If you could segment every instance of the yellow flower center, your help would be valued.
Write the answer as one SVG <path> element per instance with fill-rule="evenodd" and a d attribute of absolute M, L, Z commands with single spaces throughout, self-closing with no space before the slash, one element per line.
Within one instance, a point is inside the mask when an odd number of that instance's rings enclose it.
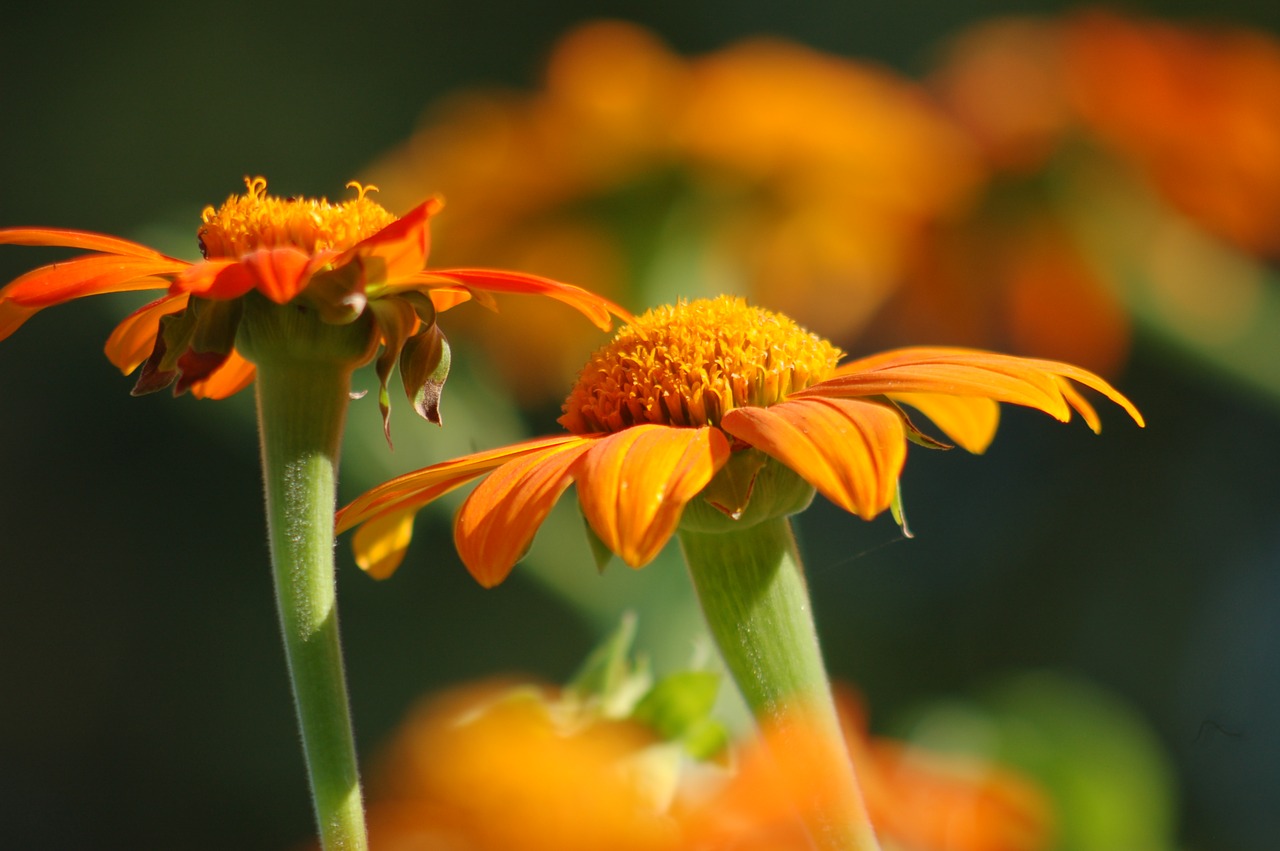
<path fill-rule="evenodd" d="M 742 299 L 723 297 L 655 308 L 620 330 L 613 342 L 596 352 L 581 373 L 563 408 L 560 423 L 573 433 L 614 432 L 641 423 L 687 426 L 717 425 L 724 414 L 735 407 L 768 406 L 829 376 L 843 353 L 827 341 L 808 332 L 783 315 L 746 304 Z"/>
<path fill-rule="evenodd" d="M 210 206 L 204 209 L 198 236 L 204 258 L 237 258 L 258 249 L 292 245 L 309 254 L 345 250 L 395 221 L 396 217 L 365 196 L 378 187 L 351 182 L 346 186 L 357 191 L 356 198 L 334 205 L 325 199 L 279 198 L 267 194 L 265 177 L 246 178 L 247 193 L 232 196 L 217 209 Z"/>

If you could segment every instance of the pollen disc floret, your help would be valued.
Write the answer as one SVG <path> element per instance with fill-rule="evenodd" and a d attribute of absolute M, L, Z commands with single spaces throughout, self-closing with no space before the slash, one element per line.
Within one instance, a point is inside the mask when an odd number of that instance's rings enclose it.
<path fill-rule="evenodd" d="M 723 415 L 735 407 L 767 407 L 830 376 L 843 352 L 780 314 L 746 304 L 742 299 L 724 296 L 654 308 L 620 330 L 613 342 L 594 353 L 565 403 L 560 421 L 571 433 L 615 432 L 642 423 L 689 427 L 718 425 Z"/>
<path fill-rule="evenodd" d="M 357 190 L 357 197 L 335 205 L 325 199 L 281 198 L 267 195 L 265 177 L 245 179 L 247 189 L 244 195 L 233 195 L 217 209 L 210 206 L 204 209 L 198 235 L 204 258 L 238 258 L 258 249 L 292 245 L 309 254 L 347 249 L 395 221 L 396 217 L 366 196 L 377 188 L 352 182 L 346 185 Z"/>

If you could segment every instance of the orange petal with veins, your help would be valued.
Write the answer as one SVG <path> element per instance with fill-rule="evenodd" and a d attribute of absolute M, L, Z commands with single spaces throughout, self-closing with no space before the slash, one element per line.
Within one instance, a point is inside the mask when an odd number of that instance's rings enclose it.
<path fill-rule="evenodd" d="M 285 304 L 303 290 L 310 279 L 312 257 L 294 247 L 276 247 L 252 252 L 242 257 L 241 261 L 252 274 L 258 291 L 277 304 Z"/>
<path fill-rule="evenodd" d="M 339 267 L 353 261 L 358 262 L 373 259 L 381 261 L 382 267 L 378 279 L 369 283 L 381 283 L 399 280 L 420 272 L 425 265 L 430 249 L 429 218 L 443 207 L 441 199 L 433 198 L 422 203 L 411 211 L 349 249 L 333 260 L 333 266 Z"/>
<path fill-rule="evenodd" d="M 1080 394 L 1063 392 L 1064 378 L 1094 389 L 1122 407 L 1141 426 L 1145 422 L 1133 403 L 1097 375 L 1066 363 L 1012 356 L 971 349 L 916 347 L 890 351 L 841 365 L 832 378 L 799 392 L 796 396 L 851 397 L 912 392 L 930 392 L 961 396 L 978 396 L 1039 409 L 1064 422 L 1070 420 L 1073 407 L 1089 423 L 1092 409 L 1079 407 Z"/>
<path fill-rule="evenodd" d="M 628 311 L 611 301 L 579 287 L 539 276 L 511 271 L 484 269 L 445 269 L 426 272 L 416 278 L 419 283 L 441 282 L 446 283 L 461 283 L 476 289 L 490 292 L 545 296 L 562 302 L 577 310 L 603 330 L 612 328 L 612 317 L 616 316 L 626 322 L 634 318 Z"/>
<path fill-rule="evenodd" d="M 716 427 L 684 428 L 647 424 L 625 429 L 600 440 L 581 458 L 573 472 L 583 513 L 602 541 L 628 565 L 639 568 L 653 559 L 676 530 L 684 507 L 711 479 L 729 458 L 729 442 Z"/>
<path fill-rule="evenodd" d="M 176 263 L 182 262 L 167 257 L 156 250 L 132 241 L 117 237 L 93 232 L 52 228 L 0 228 L 0 244 L 39 246 L 66 247 L 134 257 L 169 260 Z"/>
<path fill-rule="evenodd" d="M 766 408 L 748 407 L 732 409 L 723 417 L 721 427 L 728 433 L 761 450 L 788 466 L 834 503 L 867 520 L 889 508 L 906 455 L 905 429 L 899 412 L 886 405 L 854 399 L 794 398 Z"/>
<path fill-rule="evenodd" d="M 337 512 L 335 520 L 338 534 L 363 523 L 353 542 L 357 563 L 365 570 L 378 570 L 379 578 L 391 575 L 402 559 L 409 540 L 403 523 L 393 521 L 393 515 L 413 516 L 418 510 L 443 495 L 515 458 L 560 444 L 582 440 L 574 435 L 561 435 L 550 438 L 541 438 L 444 462 L 400 476 L 366 492 Z"/>
<path fill-rule="evenodd" d="M 528 549 L 539 527 L 572 480 L 569 469 L 582 454 L 590 449 L 596 438 L 588 438 L 559 444 L 510 460 L 494 471 L 480 483 L 463 504 L 457 515 L 454 528 L 454 539 L 459 556 L 477 581 L 485 587 L 493 587 L 502 582 Z"/>
<path fill-rule="evenodd" d="M 37 309 L 56 305 L 77 298 L 101 294 L 163 288 L 168 284 L 161 277 L 177 274 L 188 268 L 190 264 L 165 258 L 160 259 L 94 254 L 40 267 L 22 275 L 0 290 L 0 300 L 12 301 L 22 306 Z"/>

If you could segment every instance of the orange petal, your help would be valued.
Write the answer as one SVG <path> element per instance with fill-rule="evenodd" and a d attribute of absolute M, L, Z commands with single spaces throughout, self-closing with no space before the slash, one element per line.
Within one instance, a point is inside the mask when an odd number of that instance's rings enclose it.
<path fill-rule="evenodd" d="M 293 246 L 278 246 L 249 253 L 238 259 L 222 259 L 206 261 L 193 265 L 176 280 L 171 290 L 174 294 L 185 292 L 212 299 L 225 300 L 238 298 L 254 288 L 279 305 L 286 303 L 304 288 L 309 279 L 312 257 Z"/>
<path fill-rule="evenodd" d="M 443 207 L 443 201 L 433 198 L 421 204 L 394 222 L 352 247 L 333 261 L 335 268 L 356 260 L 375 259 L 381 261 L 386 272 L 375 283 L 395 281 L 420 272 L 425 265 L 430 247 L 429 218 Z"/>
<path fill-rule="evenodd" d="M 233 349 L 225 362 L 208 376 L 191 384 L 190 391 L 195 398 L 216 400 L 226 398 L 242 390 L 252 383 L 256 372 L 255 366 Z"/>
<path fill-rule="evenodd" d="M 94 254 L 44 266 L 23 274 L 0 290 L 0 299 L 9 300 L 25 307 L 40 308 L 56 305 L 76 298 L 109 293 L 162 288 L 168 284 L 158 278 L 179 273 L 190 265 L 182 261 L 99 254 Z"/>
<path fill-rule="evenodd" d="M 0 340 L 4 340 L 20 327 L 29 318 L 39 309 L 22 306 L 0 297 Z"/>
<path fill-rule="evenodd" d="M 427 294 L 437 312 L 443 312 L 472 299 L 471 291 L 465 287 L 460 286 L 432 288 Z"/>
<path fill-rule="evenodd" d="M 399 476 L 367 491 L 337 512 L 337 532 L 341 533 L 376 516 L 400 507 L 412 507 L 415 511 L 433 500 L 466 482 L 492 470 L 514 458 L 562 443 L 581 440 L 572 434 L 536 439 L 447 461 Z"/>
<path fill-rule="evenodd" d="M 995 435 L 999 421 L 1000 411 L 998 403 L 988 398 L 973 396 L 955 396 L 933 393 L 889 393 L 891 400 L 908 405 L 918 410 L 927 417 L 953 441 L 971 453 L 981 454 L 988 448 Z"/>
<path fill-rule="evenodd" d="M 389 576 L 401 562 L 411 534 L 411 522 L 405 521 L 427 504 L 473 479 L 497 468 L 511 460 L 555 445 L 583 440 L 572 435 L 542 438 L 445 462 L 400 476 L 366 492 L 336 514 L 336 532 L 340 533 L 361 524 L 353 542 L 357 564 L 367 570 L 375 571 L 378 578 Z"/>
<path fill-rule="evenodd" d="M 761 450 L 787 465 L 834 503 L 867 520 L 889 508 L 906 455 L 905 430 L 900 413 L 886 405 L 854 399 L 794 398 L 768 408 L 748 407 L 734 409 L 724 415 L 720 426 L 728 433 Z"/>
<path fill-rule="evenodd" d="M 485 587 L 493 587 L 502 582 L 526 552 L 542 522 L 572 480 L 568 469 L 597 439 L 589 438 L 576 442 L 560 443 L 511 460 L 495 470 L 476 487 L 463 504 L 456 518 L 454 529 L 455 544 L 460 557 L 476 580 Z"/>
<path fill-rule="evenodd" d="M 67 247 L 135 257 L 176 261 L 151 248 L 129 240 L 98 233 L 66 229 L 44 228 L 9 228 L 0 230 L 0 244 Z"/>
<path fill-rule="evenodd" d="M 1066 363 L 1026 358 L 968 349 L 919 347 L 894 350 L 841 365 L 832 378 L 799 392 L 798 396 L 850 397 L 915 392 L 929 392 L 960 396 L 978 396 L 1041 410 L 1064 422 L 1069 420 L 1073 407 L 1088 421 L 1090 409 L 1081 409 L 1077 403 L 1081 398 L 1078 393 L 1064 394 L 1062 378 L 1066 378 L 1092 388 L 1122 407 L 1140 425 L 1144 424 L 1142 416 L 1130 401 L 1097 375 Z"/>
<path fill-rule="evenodd" d="M 628 565 L 639 568 L 653 559 L 675 531 L 685 504 L 701 490 L 729 458 L 729 443 L 716 427 L 684 428 L 647 424 L 628 428 L 598 441 L 582 458 L 573 472 L 583 513 L 602 541 Z"/>
<path fill-rule="evenodd" d="M 310 278 L 310 266 L 312 258 L 301 250 L 286 245 L 252 252 L 242 257 L 241 261 L 250 271 L 256 280 L 256 289 L 276 304 L 285 304 L 304 289 Z"/>
<path fill-rule="evenodd" d="M 422 279 L 424 283 L 434 280 L 464 284 L 477 289 L 493 292 L 546 296 L 560 301 L 576 309 L 604 331 L 612 328 L 612 316 L 616 316 L 625 321 L 630 321 L 634 318 L 628 311 L 611 301 L 579 287 L 539 276 L 510 271 L 486 269 L 449 269 L 429 271 Z"/>
<path fill-rule="evenodd" d="M 170 289 L 172 295 L 187 293 L 207 298 L 220 299 L 230 299 L 238 297 L 254 289 L 257 282 L 250 270 L 237 259 L 229 258 L 213 259 L 194 264 L 184 271 L 174 282 Z"/>
<path fill-rule="evenodd" d="M 393 574 L 403 560 L 412 536 L 412 530 L 416 509 L 389 512 L 366 521 L 355 533 L 352 543 L 356 561 L 359 567 L 374 579 L 380 580 L 388 578 Z"/>
<path fill-rule="evenodd" d="M 145 305 L 132 313 L 115 328 L 104 347 L 106 357 L 127 376 L 149 357 L 154 347 L 161 317 L 185 309 L 189 297 L 184 294 L 176 296 L 167 295 Z"/>

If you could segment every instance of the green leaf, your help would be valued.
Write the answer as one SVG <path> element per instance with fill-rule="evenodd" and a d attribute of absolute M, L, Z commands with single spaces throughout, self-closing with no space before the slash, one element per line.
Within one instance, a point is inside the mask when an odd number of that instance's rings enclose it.
<path fill-rule="evenodd" d="M 447 340 L 437 325 L 433 323 L 405 341 L 400 358 L 400 370 L 405 392 L 418 414 L 428 421 L 438 425 L 442 423 L 439 410 L 440 397 L 450 368 L 451 354 Z"/>
<path fill-rule="evenodd" d="M 604 695 L 613 691 L 631 674 L 630 654 L 636 633 L 637 619 L 634 612 L 625 612 L 617 628 L 600 642 L 591 652 L 567 685 L 566 690 L 581 698 Z"/>
<path fill-rule="evenodd" d="M 704 761 L 723 753 L 730 743 L 731 737 L 727 727 L 716 719 L 706 718 L 687 729 L 681 739 L 681 744 L 686 753 L 697 760 Z"/>
<path fill-rule="evenodd" d="M 704 748 L 714 743 L 715 733 L 707 729 L 720 685 L 720 675 L 709 671 L 684 671 L 663 678 L 640 700 L 632 714 L 632 718 L 651 727 L 664 738 L 684 743 L 695 742 Z"/>

